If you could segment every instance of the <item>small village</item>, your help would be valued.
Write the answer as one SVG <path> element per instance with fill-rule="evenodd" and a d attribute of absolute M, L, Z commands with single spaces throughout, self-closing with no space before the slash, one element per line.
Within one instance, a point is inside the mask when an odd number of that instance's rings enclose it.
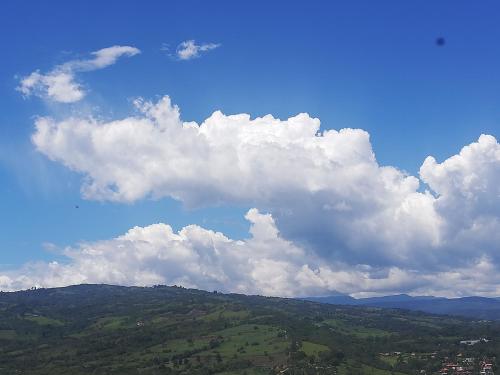
<path fill-rule="evenodd" d="M 487 358 L 477 359 L 473 357 L 463 357 L 459 355 L 454 359 L 446 359 L 438 373 L 440 375 L 477 375 L 475 374 L 484 375 L 494 375 L 493 366 L 493 359 Z"/>
<path fill-rule="evenodd" d="M 471 352 L 471 349 L 478 344 L 485 344 L 492 340 L 485 338 L 474 339 L 462 340 L 458 342 L 462 349 L 457 354 L 451 355 L 449 353 L 443 356 L 443 352 L 418 353 L 414 352 L 407 353 L 396 351 L 379 353 L 380 358 L 385 362 L 397 368 L 398 364 L 421 363 L 429 364 L 434 362 L 435 364 L 441 363 L 438 370 L 429 371 L 429 368 L 416 370 L 421 375 L 493 375 L 496 367 L 496 358 L 483 355 L 478 355 L 477 352 Z"/>
<path fill-rule="evenodd" d="M 495 358 L 489 358 L 484 356 L 478 357 L 467 356 L 463 353 L 459 353 L 453 358 L 445 357 L 441 368 L 438 373 L 440 375 L 494 375 L 494 364 Z M 479 339 L 460 340 L 459 345 L 467 347 L 471 347 L 481 343 L 487 343 L 491 341 L 486 338 L 477 338 Z"/>

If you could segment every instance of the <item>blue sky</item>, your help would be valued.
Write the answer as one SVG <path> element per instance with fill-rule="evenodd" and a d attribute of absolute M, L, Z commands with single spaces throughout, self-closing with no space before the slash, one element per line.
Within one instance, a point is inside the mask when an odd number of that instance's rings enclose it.
<path fill-rule="evenodd" d="M 138 97 L 154 101 L 167 94 L 180 107 L 182 120 L 201 122 L 218 109 L 227 114 L 248 113 L 252 118 L 269 114 L 283 120 L 302 112 L 321 119 L 321 129 L 361 128 L 367 131 L 379 165 L 390 165 L 416 176 L 425 158 L 432 154 L 439 163 L 477 140 L 480 134 L 489 134 L 498 139 L 500 126 L 500 26 L 497 15 L 500 7 L 496 1 L 449 1 L 428 2 L 408 1 L 275 1 L 232 2 L 185 1 L 157 2 L 122 1 L 69 3 L 62 1 L 3 1 L 0 13 L 0 41 L 3 51 L 0 63 L 0 96 L 2 100 L 0 115 L 0 270 L 12 270 L 34 261 L 65 260 L 61 253 L 46 250 L 48 242 L 61 247 L 117 237 L 133 227 L 165 222 L 177 230 L 191 223 L 222 232 L 232 239 L 248 238 L 249 223 L 243 216 L 253 206 L 274 213 L 273 207 L 247 200 L 212 205 L 208 202 L 192 209 L 167 194 L 157 199 L 145 197 L 129 202 L 116 202 L 82 198 L 80 189 L 85 173 L 78 173 L 36 151 L 31 139 L 37 116 L 49 116 L 60 121 L 76 114 L 96 116 L 105 120 L 119 119 L 135 114 L 132 101 Z M 132 46 L 141 50 L 139 55 L 123 58 L 105 69 L 78 73 L 77 79 L 88 93 L 82 101 L 70 104 L 56 103 L 35 96 L 25 97 L 16 88 L 22 78 L 37 70 L 44 73 L 68 61 L 87 58 L 91 52 L 115 45 Z M 221 45 L 184 62 L 171 56 L 180 43 L 188 40 Z M 302 243 L 292 226 L 282 229 L 289 237 Z M 441 36 L 447 40 L 443 47 L 436 46 L 435 39 Z M 426 181 L 421 181 L 420 191 L 425 190 Z"/>

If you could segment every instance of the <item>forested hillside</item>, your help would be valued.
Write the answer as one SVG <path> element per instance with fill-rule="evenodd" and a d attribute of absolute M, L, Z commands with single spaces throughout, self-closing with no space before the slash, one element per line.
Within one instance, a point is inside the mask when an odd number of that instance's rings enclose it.
<path fill-rule="evenodd" d="M 0 374 L 76 375 L 83 374 L 105 375 L 150 374 L 344 374 L 372 374 L 376 375 L 433 373 L 439 370 L 445 360 L 469 357 L 475 359 L 475 367 L 483 359 L 493 360 L 499 353 L 500 323 L 377 308 L 330 305 L 298 300 L 214 293 L 175 287 L 158 286 L 153 288 L 123 287 L 100 285 L 81 285 L 66 288 L 30 290 L 12 293 L 0 293 Z M 460 344 L 460 340 L 486 338 L 474 345 Z"/>

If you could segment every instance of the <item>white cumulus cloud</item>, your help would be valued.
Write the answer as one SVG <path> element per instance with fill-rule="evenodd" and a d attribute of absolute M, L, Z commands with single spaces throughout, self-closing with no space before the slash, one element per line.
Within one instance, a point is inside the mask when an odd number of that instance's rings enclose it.
<path fill-rule="evenodd" d="M 251 237 L 246 240 L 233 240 L 219 233 L 204 229 L 196 225 L 186 226 L 176 233 L 167 224 L 156 224 L 145 227 L 135 227 L 122 236 L 106 241 L 82 244 L 75 248 L 67 248 L 64 253 L 68 258 L 68 263 L 41 263 L 26 266 L 23 270 L 0 276 L 0 289 L 18 289 L 32 285 L 45 286 L 65 285 L 86 282 L 99 282 L 132 285 L 149 285 L 157 283 L 179 284 L 194 287 L 224 290 L 235 290 L 247 293 L 261 293 L 277 295 L 291 295 L 300 292 L 300 284 L 292 287 L 295 276 L 300 272 L 305 252 L 288 241 L 281 238 L 271 216 L 262 214 L 255 209 L 250 209 L 245 217 L 251 222 Z M 268 277 L 260 277 L 265 273 Z"/>
<path fill-rule="evenodd" d="M 496 292 L 497 273 L 500 269 L 500 146 L 494 137 L 484 135 L 441 164 L 429 156 L 422 165 L 419 177 L 410 175 L 392 166 L 379 166 L 372 148 L 368 133 L 360 129 L 320 130 L 320 120 L 303 113 L 283 121 L 270 115 L 253 119 L 248 114 L 226 115 L 217 111 L 200 124 L 182 121 L 177 107 L 166 96 L 155 103 L 137 100 L 138 115 L 112 121 L 75 117 L 57 121 L 50 117 L 38 118 L 32 139 L 37 149 L 48 157 L 85 176 L 82 192 L 87 199 L 133 202 L 140 199 L 171 197 L 193 207 L 217 204 L 238 204 L 256 208 L 273 216 L 262 216 L 252 211 L 246 216 L 253 224 L 251 237 L 286 238 L 287 245 L 304 252 L 297 261 L 272 255 L 272 267 L 259 258 L 253 260 L 257 267 L 248 274 L 264 279 L 276 275 L 277 290 L 263 286 L 256 288 L 264 293 L 287 295 L 312 291 L 325 292 L 332 290 L 368 293 L 393 290 L 420 291 L 430 290 L 446 294 L 473 292 L 485 294 Z M 243 291 L 245 283 L 254 284 L 254 278 L 239 280 L 229 277 L 226 285 L 240 285 L 235 290 Z M 251 215 L 270 222 L 266 225 L 258 226 Z M 475 275 L 478 269 L 491 271 Z M 231 263 L 245 262 L 246 256 Z M 493 282 L 482 281 L 487 274 Z M 220 257 L 231 259 L 228 252 Z M 199 280 L 192 285 L 204 286 Z"/>
<path fill-rule="evenodd" d="M 305 296 L 325 294 L 337 291 L 358 295 L 370 295 L 374 293 L 395 293 L 401 291 L 442 295 L 465 295 L 481 293 L 495 296 L 500 292 L 498 271 L 487 259 L 481 259 L 465 268 L 435 273 L 418 272 L 394 267 L 375 268 L 368 265 L 351 265 L 339 262 L 326 262 L 310 252 L 282 238 L 271 215 L 261 213 L 256 209 L 250 209 L 245 218 L 251 223 L 250 238 L 243 240 L 233 240 L 220 233 L 205 229 L 196 225 L 187 226 L 175 233 L 168 224 L 155 224 L 145 227 L 136 227 L 119 237 L 109 240 L 81 244 L 64 250 L 68 262 L 35 263 L 0 275 L 0 290 L 15 290 L 33 287 L 51 287 L 84 283 L 104 283 L 126 285 L 143 285 L 166 284 L 220 291 L 279 296 Z"/>
<path fill-rule="evenodd" d="M 54 101 L 64 103 L 69 103 L 76 102 L 82 99 L 86 93 L 82 85 L 75 81 L 75 73 L 101 69 L 113 64 L 122 56 L 133 56 L 141 52 L 138 48 L 127 46 L 112 46 L 91 53 L 92 58 L 80 60 L 73 60 L 57 66 L 46 74 L 43 74 L 38 71 L 33 72 L 29 75 L 21 79 L 17 90 L 26 96 L 34 95 Z"/>

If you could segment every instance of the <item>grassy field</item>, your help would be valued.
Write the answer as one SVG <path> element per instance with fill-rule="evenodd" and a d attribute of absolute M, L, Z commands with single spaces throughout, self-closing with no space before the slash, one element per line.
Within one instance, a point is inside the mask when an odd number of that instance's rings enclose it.
<path fill-rule="evenodd" d="M 63 326 L 64 322 L 60 320 L 46 317 L 42 316 L 25 316 L 24 319 L 31 321 L 43 326 Z"/>
<path fill-rule="evenodd" d="M 398 360 L 399 357 L 396 355 L 390 355 L 388 356 L 380 356 L 380 359 L 384 362 L 393 367 L 397 364 Z"/>
<path fill-rule="evenodd" d="M 380 369 L 368 365 L 356 363 L 350 361 L 338 367 L 337 375 L 351 375 L 355 374 L 368 375 L 404 375 L 403 373 Z"/>
<path fill-rule="evenodd" d="M 12 340 L 16 338 L 17 336 L 16 331 L 14 330 L 0 330 L 0 339 L 5 340 Z"/>
<path fill-rule="evenodd" d="M 329 349 L 327 346 L 307 341 L 303 341 L 302 343 L 301 350 L 308 356 L 318 356 L 320 353 L 329 351 Z"/>
<path fill-rule="evenodd" d="M 237 320 L 245 319 L 249 316 L 249 312 L 246 310 L 239 310 L 237 311 L 231 310 L 231 308 L 227 306 L 224 306 L 211 313 L 202 316 L 201 319 L 207 321 L 211 321 L 220 319 Z"/>
<path fill-rule="evenodd" d="M 266 325 L 254 324 L 245 324 L 230 328 L 217 332 L 217 335 L 222 337 L 222 344 L 215 349 L 199 355 L 213 355 L 218 353 L 224 358 L 244 357 L 242 358 L 268 356 L 283 353 L 290 344 L 282 338 L 278 337 L 279 329 L 276 327 Z"/>
<path fill-rule="evenodd" d="M 109 317 L 99 318 L 90 328 L 93 328 L 99 330 L 115 330 L 119 329 L 130 328 L 134 326 L 136 322 L 132 321 L 133 320 L 126 316 L 113 316 Z"/>
<path fill-rule="evenodd" d="M 360 325 L 352 325 L 348 323 L 335 319 L 330 319 L 323 322 L 330 326 L 337 331 L 347 335 L 353 335 L 361 338 L 376 337 L 385 337 L 390 336 L 391 332 L 375 328 L 367 327 Z"/>
<path fill-rule="evenodd" d="M 269 374 L 269 370 L 265 368 L 256 368 L 252 369 L 246 369 L 238 370 L 226 371 L 218 373 L 217 375 L 267 375 Z"/>

